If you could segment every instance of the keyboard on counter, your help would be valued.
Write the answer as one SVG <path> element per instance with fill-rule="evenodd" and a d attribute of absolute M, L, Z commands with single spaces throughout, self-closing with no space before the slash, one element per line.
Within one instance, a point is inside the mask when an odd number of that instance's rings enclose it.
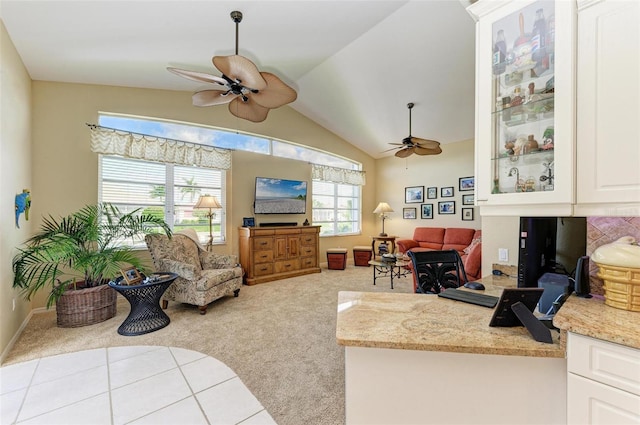
<path fill-rule="evenodd" d="M 442 292 L 438 293 L 439 297 L 460 301 L 473 304 L 490 308 L 494 308 L 498 304 L 499 297 L 467 291 L 468 290 L 461 290 L 453 288 L 449 288 Z"/>

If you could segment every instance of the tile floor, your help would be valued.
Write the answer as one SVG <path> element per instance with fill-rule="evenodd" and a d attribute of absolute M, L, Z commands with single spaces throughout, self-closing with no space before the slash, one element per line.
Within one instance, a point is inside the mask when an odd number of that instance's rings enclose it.
<path fill-rule="evenodd" d="M 202 353 L 179 348 L 155 346 L 131 346 L 96 349 L 43 358 L 0 368 L 0 424 L 7 424 L 215 424 L 275 424 L 274 420 L 233 371 L 223 363 Z"/>

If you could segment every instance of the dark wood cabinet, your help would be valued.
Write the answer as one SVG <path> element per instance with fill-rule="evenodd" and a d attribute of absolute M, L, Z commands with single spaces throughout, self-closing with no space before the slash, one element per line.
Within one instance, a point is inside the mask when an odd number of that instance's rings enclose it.
<path fill-rule="evenodd" d="M 245 283 L 250 285 L 312 273 L 320 273 L 319 260 L 319 236 L 320 226 L 288 226 L 286 227 L 265 227 L 253 228 L 243 227 L 239 228 L 240 242 L 240 261 L 245 272 Z"/>

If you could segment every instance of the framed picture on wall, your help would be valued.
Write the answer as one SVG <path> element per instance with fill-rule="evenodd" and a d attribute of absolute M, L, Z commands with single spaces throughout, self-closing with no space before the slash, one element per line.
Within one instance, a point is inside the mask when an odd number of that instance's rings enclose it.
<path fill-rule="evenodd" d="M 424 202 L 424 186 L 415 186 L 411 187 L 405 187 L 405 203 L 420 203 Z"/>
<path fill-rule="evenodd" d="M 462 205 L 474 205 L 474 194 L 464 194 L 466 195 L 462 195 Z"/>
<path fill-rule="evenodd" d="M 473 176 L 469 177 L 467 177 L 459 178 L 459 191 L 469 191 L 474 190 L 475 184 L 475 180 Z"/>
<path fill-rule="evenodd" d="M 422 204 L 421 207 L 421 219 L 433 219 L 433 204 Z"/>
<path fill-rule="evenodd" d="M 474 209 L 472 208 L 462 208 L 462 220 L 465 221 L 473 221 L 474 219 Z"/>
<path fill-rule="evenodd" d="M 403 218 L 406 219 L 416 219 L 416 208 L 403 208 Z"/>
<path fill-rule="evenodd" d="M 438 213 L 441 214 L 455 214 L 455 201 L 445 201 L 441 202 L 438 202 Z"/>
<path fill-rule="evenodd" d="M 453 197 L 454 195 L 454 188 L 452 187 L 442 187 L 441 190 L 440 196 L 444 198 L 447 197 Z"/>
<path fill-rule="evenodd" d="M 427 190 L 427 199 L 436 199 L 437 197 L 437 187 L 428 187 Z"/>

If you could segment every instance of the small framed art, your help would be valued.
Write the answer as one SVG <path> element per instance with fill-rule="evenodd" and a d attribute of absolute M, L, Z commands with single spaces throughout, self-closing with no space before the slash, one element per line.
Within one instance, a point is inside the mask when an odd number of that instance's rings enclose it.
<path fill-rule="evenodd" d="M 428 187 L 427 190 L 427 199 L 436 199 L 437 197 L 437 187 Z"/>
<path fill-rule="evenodd" d="M 433 219 L 433 204 L 422 204 L 421 207 L 421 219 Z"/>
<path fill-rule="evenodd" d="M 406 219 L 416 219 L 416 208 L 403 208 L 403 218 Z"/>
<path fill-rule="evenodd" d="M 439 214 L 455 214 L 455 201 L 445 201 L 441 202 L 438 202 L 438 210 Z"/>
<path fill-rule="evenodd" d="M 442 187 L 441 190 L 440 196 L 444 198 L 447 197 L 453 197 L 454 195 L 454 188 L 452 187 Z"/>
<path fill-rule="evenodd" d="M 472 208 L 462 208 L 462 220 L 465 221 L 473 221 L 474 219 L 474 209 Z"/>
<path fill-rule="evenodd" d="M 473 176 L 469 177 L 467 177 L 459 178 L 459 191 L 469 191 L 474 190 L 475 184 L 475 180 Z"/>
<path fill-rule="evenodd" d="M 143 278 L 139 271 L 134 267 L 127 269 L 121 269 L 121 273 L 127 285 L 134 285 L 139 283 L 142 282 Z"/>
<path fill-rule="evenodd" d="M 474 205 L 474 194 L 464 194 L 466 195 L 462 195 L 462 205 Z"/>
<path fill-rule="evenodd" d="M 243 227 L 255 227 L 255 218 L 253 217 L 244 217 L 243 220 Z"/>
<path fill-rule="evenodd" d="M 424 186 L 415 186 L 411 187 L 405 187 L 405 203 L 420 203 L 424 202 Z"/>

